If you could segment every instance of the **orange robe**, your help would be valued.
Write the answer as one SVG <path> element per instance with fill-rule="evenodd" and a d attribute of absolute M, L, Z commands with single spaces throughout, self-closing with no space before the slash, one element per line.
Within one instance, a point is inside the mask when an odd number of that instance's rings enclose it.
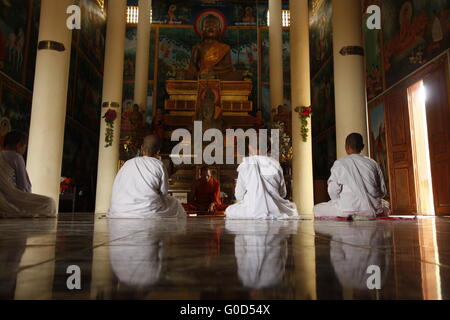
<path fill-rule="evenodd" d="M 196 181 L 195 185 L 193 189 L 194 195 L 194 203 L 189 205 L 185 206 L 185 211 L 208 211 L 210 204 L 214 203 L 216 212 L 224 211 L 228 205 L 223 204 L 221 200 L 220 193 L 220 185 L 218 180 L 212 177 L 207 183 L 203 182 L 200 180 Z"/>

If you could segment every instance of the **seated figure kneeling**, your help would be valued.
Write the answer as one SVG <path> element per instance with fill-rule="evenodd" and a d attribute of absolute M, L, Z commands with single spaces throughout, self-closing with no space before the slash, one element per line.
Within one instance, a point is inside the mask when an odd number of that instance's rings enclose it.
<path fill-rule="evenodd" d="M 0 152 L 0 217 L 9 218 L 56 217 L 56 206 L 54 200 L 48 197 L 31 193 L 32 187 L 25 165 L 23 157 L 27 147 L 27 136 L 23 133 L 12 131 L 5 136 L 3 151 Z"/>
<path fill-rule="evenodd" d="M 235 192 L 237 203 L 228 207 L 226 211 L 226 215 L 227 219 L 287 219 L 298 218 L 298 212 L 295 204 L 285 199 L 287 192 L 282 168 L 279 162 L 271 157 L 258 155 L 258 153 L 250 144 L 249 148 L 251 156 L 245 158 L 238 168 L 238 177 Z"/>
<path fill-rule="evenodd" d="M 331 201 L 325 203 L 319 204 L 314 207 L 314 214 L 316 218 L 333 217 L 346 217 L 359 216 L 369 218 L 375 218 L 389 215 L 389 209 L 386 203 L 383 199 L 386 195 L 387 191 L 382 172 L 380 166 L 373 160 L 360 154 L 364 147 L 363 137 L 357 133 L 352 133 L 347 137 L 345 146 L 348 156 L 336 161 L 331 170 L 331 176 L 328 181 L 328 191 Z"/>
<path fill-rule="evenodd" d="M 168 175 L 163 163 L 157 158 L 161 147 L 160 139 L 154 135 L 145 136 L 141 149 L 143 157 L 137 157 L 126 162 L 117 175 L 113 185 L 111 205 L 110 209 L 107 215 L 108 218 L 181 218 L 186 217 L 185 211 L 178 200 L 168 194 Z"/>
<path fill-rule="evenodd" d="M 206 165 L 200 169 L 200 179 L 196 180 L 192 188 L 192 192 L 189 200 L 189 204 L 183 205 L 186 211 L 197 212 L 207 212 L 211 214 L 222 213 L 228 206 L 222 202 L 221 197 L 221 193 L 220 184 L 218 180 L 212 176 L 210 169 Z"/>

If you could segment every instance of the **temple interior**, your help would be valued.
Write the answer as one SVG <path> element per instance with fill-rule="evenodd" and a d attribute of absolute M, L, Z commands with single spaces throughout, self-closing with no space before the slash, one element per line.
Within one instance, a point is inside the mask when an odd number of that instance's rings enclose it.
<path fill-rule="evenodd" d="M 16 209 L 6 191 L 0 189 L 0 300 L 104 300 L 125 299 L 172 300 L 399 300 L 450 300 L 450 8 L 446 0 L 0 0 L 0 156 L 7 151 L 8 135 L 18 131 L 28 138 L 23 156 L 33 193 L 54 201 L 56 218 L 17 218 L 2 208 Z M 187 216 L 185 220 L 108 219 L 115 178 L 128 162 L 141 156 L 147 135 L 158 137 L 161 144 L 158 156 L 167 174 L 168 194 L 182 204 Z M 348 154 L 346 136 L 356 132 L 364 139 L 361 154 L 376 161 L 387 188 L 383 201 L 390 209 L 390 216 L 376 219 L 318 219 L 313 212 L 315 205 L 332 201 L 329 186 L 333 165 Z M 239 139 L 253 132 L 279 162 L 286 189 L 285 199 L 296 205 L 298 220 L 227 220 L 226 208 L 240 201 L 236 195 L 239 164 L 252 150 L 239 148 Z M 206 167 L 214 180 L 217 196 L 214 206 L 205 205 L 198 199 L 209 190 L 196 187 Z M 80 270 L 80 282 L 70 289 L 67 270 Z M 380 280 L 369 284 L 372 271 L 380 274 Z M 0 172 L 0 187 L 4 188 L 7 179 Z"/>

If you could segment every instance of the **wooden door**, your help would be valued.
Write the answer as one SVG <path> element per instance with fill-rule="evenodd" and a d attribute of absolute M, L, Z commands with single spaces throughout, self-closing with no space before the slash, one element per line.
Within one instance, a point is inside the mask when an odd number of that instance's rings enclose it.
<path fill-rule="evenodd" d="M 387 126 L 388 156 L 390 176 L 391 204 L 391 209 L 393 214 L 415 214 L 417 210 L 414 171 L 409 116 L 407 91 L 403 88 L 394 89 L 394 91 L 386 97 L 386 120 Z"/>
<path fill-rule="evenodd" d="M 432 177 L 435 208 L 436 215 L 450 215 L 450 111 L 448 95 L 448 87 L 445 64 L 441 64 L 441 68 L 437 69 L 425 76 L 424 83 L 427 94 L 426 106 L 430 156 L 430 161 Z"/>

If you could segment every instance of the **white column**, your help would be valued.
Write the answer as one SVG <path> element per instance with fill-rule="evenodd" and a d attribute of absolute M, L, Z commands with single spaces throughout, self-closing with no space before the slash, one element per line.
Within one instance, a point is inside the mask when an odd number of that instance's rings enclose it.
<path fill-rule="evenodd" d="M 366 107 L 367 106 L 364 61 L 364 56 L 355 52 L 356 48 L 363 48 L 361 0 L 333 0 L 333 36 L 335 92 L 336 120 L 337 156 L 339 158 L 346 156 L 345 147 L 345 139 L 351 133 L 356 132 L 361 134 L 364 138 L 366 147 L 363 153 L 368 154 Z M 349 51 L 346 53 L 341 51 Z"/>
<path fill-rule="evenodd" d="M 301 125 L 298 113 L 293 110 L 298 106 L 311 106 L 310 69 L 309 40 L 309 23 L 308 0 L 290 0 L 290 6 L 291 18 L 290 35 L 291 57 L 291 86 L 293 117 L 292 121 L 293 149 L 293 198 L 298 207 L 300 215 L 313 216 L 314 199 L 313 182 L 313 170 L 311 134 L 311 121 L 307 121 L 310 132 L 307 142 L 303 142 L 301 135 Z"/>
<path fill-rule="evenodd" d="M 124 55 L 125 45 L 126 15 L 126 0 L 116 0 L 108 6 L 107 19 L 107 33 L 106 38 L 104 72 L 102 107 L 100 130 L 100 136 L 97 183 L 96 204 L 96 213 L 105 213 L 109 209 L 111 197 L 112 187 L 118 169 L 119 153 L 120 131 L 121 108 L 123 89 Z M 112 142 L 109 146 L 105 140 L 106 135 L 109 129 L 107 123 L 103 117 L 108 110 L 112 110 L 116 112 L 118 118 L 114 121 L 113 128 Z"/>
<path fill-rule="evenodd" d="M 139 20 L 137 30 L 137 46 L 135 76 L 134 98 L 134 102 L 138 104 L 142 112 L 146 112 L 147 105 L 148 91 L 149 68 L 150 50 L 150 36 L 151 28 L 150 20 L 151 0 L 139 0 Z"/>
<path fill-rule="evenodd" d="M 282 0 L 269 0 L 269 12 L 270 16 L 269 25 L 269 39 L 270 77 L 270 105 L 272 109 L 277 109 L 278 105 L 283 105 L 284 101 L 284 92 L 283 69 L 282 24 Z"/>
<path fill-rule="evenodd" d="M 67 17 L 66 10 L 74 2 L 70 0 L 42 0 L 41 5 L 39 35 L 39 46 L 37 54 L 35 78 L 33 93 L 27 164 L 27 168 L 33 187 L 33 192 L 53 198 L 58 206 L 59 199 L 65 123 L 67 97 L 72 33 L 67 27 L 66 22 Z"/>

